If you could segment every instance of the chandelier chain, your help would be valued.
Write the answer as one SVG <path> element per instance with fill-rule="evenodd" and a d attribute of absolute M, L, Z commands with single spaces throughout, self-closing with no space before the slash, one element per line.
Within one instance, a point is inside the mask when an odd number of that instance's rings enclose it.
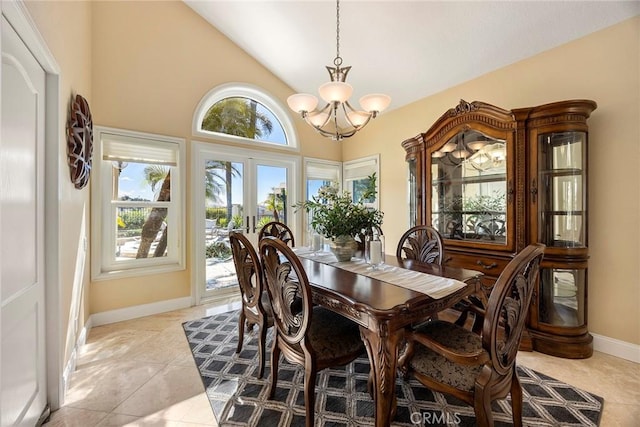
<path fill-rule="evenodd" d="M 339 0 L 337 0 L 336 3 L 336 57 L 334 60 L 334 65 L 339 68 L 342 63 L 342 59 L 340 56 L 340 7 Z"/>

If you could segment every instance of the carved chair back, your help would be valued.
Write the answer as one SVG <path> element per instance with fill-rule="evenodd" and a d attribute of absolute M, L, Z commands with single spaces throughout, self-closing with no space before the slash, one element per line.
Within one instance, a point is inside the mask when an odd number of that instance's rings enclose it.
<path fill-rule="evenodd" d="M 233 258 L 242 299 L 242 308 L 238 321 L 238 342 L 236 353 L 240 353 L 243 344 L 245 321 L 250 329 L 257 324 L 258 330 L 259 363 L 257 374 L 258 378 L 262 378 L 264 372 L 265 360 L 266 333 L 268 328 L 273 325 L 271 306 L 264 290 L 263 271 L 257 254 L 250 241 L 240 232 L 230 232 L 229 237 Z"/>
<path fill-rule="evenodd" d="M 271 301 L 274 319 L 279 337 L 289 346 L 305 346 L 309 342 L 303 342 L 310 324 L 312 309 L 312 296 L 307 276 L 298 258 L 284 241 L 272 236 L 265 236 L 259 244 L 267 290 Z"/>
<path fill-rule="evenodd" d="M 425 263 L 429 263 L 442 264 L 444 256 L 444 247 L 441 235 L 435 228 L 427 225 L 419 225 L 411 228 L 404 233 L 400 239 L 397 248 L 396 257 L 415 260 Z"/>
<path fill-rule="evenodd" d="M 517 353 L 520 343 L 533 293 L 539 274 L 539 267 L 544 254 L 545 244 L 532 244 L 523 249 L 507 266 L 502 272 L 492 290 L 489 300 L 484 320 L 482 337 L 483 347 L 490 355 L 492 368 L 498 375 L 504 376 L 512 374 Z"/>
<path fill-rule="evenodd" d="M 261 297 L 263 289 L 262 270 L 260 267 L 260 261 L 255 250 L 249 240 L 241 232 L 230 232 L 229 237 L 233 258 L 242 298 L 243 306 L 253 308 L 260 304 Z"/>
<path fill-rule="evenodd" d="M 281 222 L 277 221 L 271 221 L 264 225 L 259 232 L 258 240 L 262 240 L 266 236 L 272 236 L 277 238 L 281 240 L 291 247 L 295 247 L 295 239 L 292 230 L 285 224 Z"/>

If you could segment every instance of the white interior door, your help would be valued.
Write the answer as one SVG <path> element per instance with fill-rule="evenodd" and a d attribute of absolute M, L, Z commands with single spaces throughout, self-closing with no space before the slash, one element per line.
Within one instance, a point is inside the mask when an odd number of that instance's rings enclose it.
<path fill-rule="evenodd" d="M 257 236 L 263 224 L 274 219 L 277 212 L 278 220 L 284 222 L 297 234 L 297 222 L 291 205 L 297 200 L 299 176 L 299 160 L 298 156 L 275 155 L 252 150 L 231 148 L 212 144 L 196 144 L 194 150 L 194 202 L 194 236 L 196 303 L 236 297 L 238 292 L 237 281 L 227 234 L 232 230 L 242 231 L 257 248 Z"/>
<path fill-rule="evenodd" d="M 2 21 L 2 110 L 0 152 L 0 283 L 1 329 L 0 381 L 1 385 L 0 413 L 1 425 L 34 426 L 46 406 L 46 383 L 44 269 L 44 135 L 45 72 L 3 16 Z"/>

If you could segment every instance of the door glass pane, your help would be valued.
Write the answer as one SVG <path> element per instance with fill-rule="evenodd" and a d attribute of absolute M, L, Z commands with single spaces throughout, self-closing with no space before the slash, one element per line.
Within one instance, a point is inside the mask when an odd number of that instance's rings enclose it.
<path fill-rule="evenodd" d="M 586 270 L 580 269 L 541 269 L 540 276 L 540 286 L 541 292 L 539 313 L 541 322 L 553 325 L 567 327 L 575 327 L 582 326 L 585 321 L 584 315 L 585 311 L 584 303 L 585 299 L 584 293 L 586 278 Z"/>
<path fill-rule="evenodd" d="M 431 171 L 432 193 L 431 198 L 432 224 L 446 239 L 467 240 L 501 244 L 506 244 L 507 227 L 506 218 L 506 176 L 506 141 L 490 138 L 476 131 L 465 131 L 454 136 L 438 150 L 431 153 Z"/>
<path fill-rule="evenodd" d="M 261 229 L 263 225 L 271 221 L 277 220 L 287 224 L 287 168 L 278 166 L 257 165 L 256 174 L 256 183 L 257 187 L 256 198 L 257 213 L 256 220 L 256 230 Z"/>
<path fill-rule="evenodd" d="M 244 216 L 243 203 L 243 193 L 244 167 L 242 163 L 225 161 L 210 160 L 205 162 L 205 246 L 206 290 L 208 291 L 238 285 L 228 237 L 231 230 L 242 229 Z"/>
<path fill-rule="evenodd" d="M 538 201 L 540 223 L 538 240 L 548 246 L 561 247 L 585 247 L 585 228 L 583 224 L 586 206 L 585 189 L 583 185 L 583 168 L 586 153 L 583 152 L 583 144 L 586 138 L 586 132 L 562 132 L 539 135 L 538 140 Z"/>

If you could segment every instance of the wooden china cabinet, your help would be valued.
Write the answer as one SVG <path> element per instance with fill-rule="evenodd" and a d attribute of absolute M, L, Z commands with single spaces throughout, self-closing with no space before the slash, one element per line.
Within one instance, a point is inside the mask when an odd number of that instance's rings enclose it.
<path fill-rule="evenodd" d="M 425 132 L 403 142 L 410 173 L 410 206 L 411 224 L 429 224 L 439 230 L 444 239 L 447 265 L 482 270 L 485 274 L 483 281 L 485 292 L 489 294 L 496 279 L 515 254 L 531 243 L 540 242 L 547 246 L 528 321 L 528 335 L 523 341 L 523 347 L 566 358 L 586 358 L 592 355 L 592 338 L 587 329 L 587 268 L 588 260 L 587 205 L 587 119 L 596 106 L 595 102 L 587 100 L 569 100 L 533 107 L 508 110 L 477 101 L 471 103 L 461 100 L 458 106 L 447 111 Z"/>

